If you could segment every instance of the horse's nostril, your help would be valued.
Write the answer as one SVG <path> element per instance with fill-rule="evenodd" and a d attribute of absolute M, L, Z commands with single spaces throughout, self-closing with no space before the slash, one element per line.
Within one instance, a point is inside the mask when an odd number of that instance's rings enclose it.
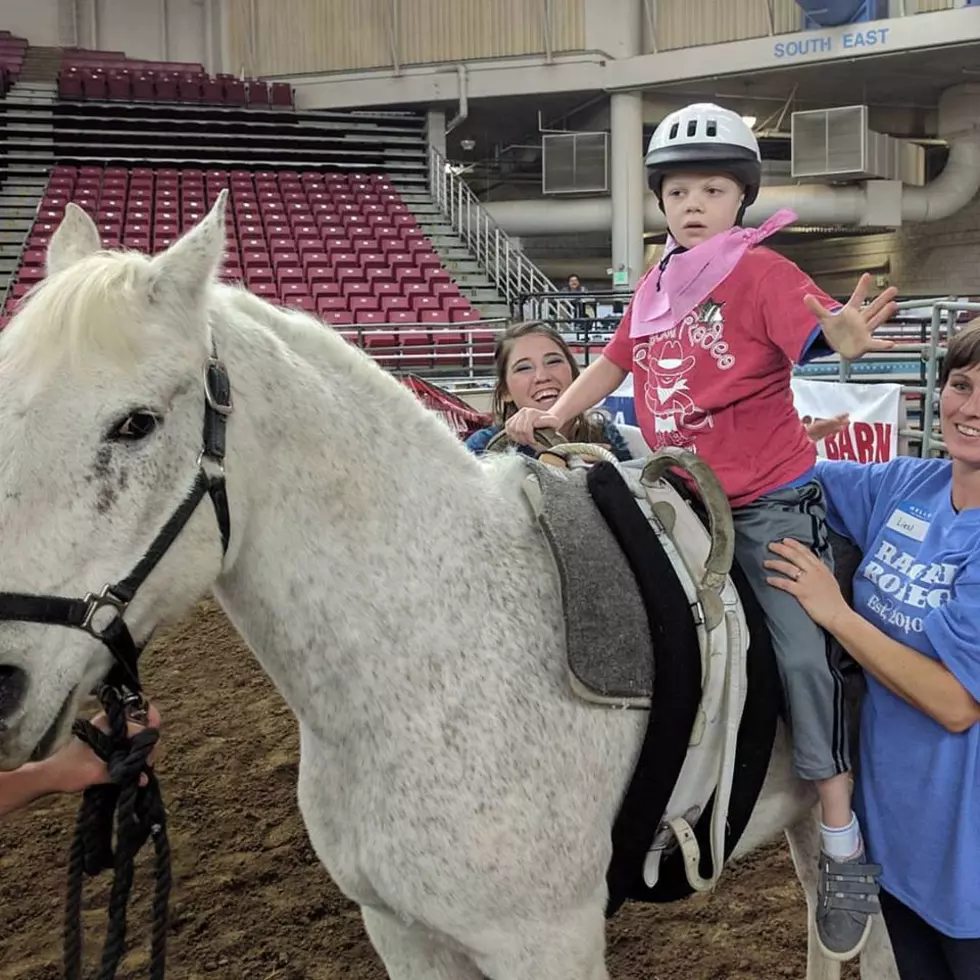
<path fill-rule="evenodd" d="M 7 720 L 20 706 L 26 694 L 28 685 L 28 677 L 25 671 L 19 668 L 7 665 L 0 665 L 0 723 Z"/>

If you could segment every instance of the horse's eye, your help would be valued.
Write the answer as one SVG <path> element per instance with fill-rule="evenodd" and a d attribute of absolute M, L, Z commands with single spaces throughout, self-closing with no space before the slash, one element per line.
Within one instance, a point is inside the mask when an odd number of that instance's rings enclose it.
<path fill-rule="evenodd" d="M 108 439 L 122 441 L 137 441 L 145 438 L 154 432 L 161 420 L 159 416 L 149 411 L 138 411 L 131 414 L 119 422 L 110 431 Z"/>

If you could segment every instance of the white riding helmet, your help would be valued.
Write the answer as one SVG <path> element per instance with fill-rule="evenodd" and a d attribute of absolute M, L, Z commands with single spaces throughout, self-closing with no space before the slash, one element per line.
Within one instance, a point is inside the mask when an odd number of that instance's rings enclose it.
<path fill-rule="evenodd" d="M 705 167 L 730 174 L 746 187 L 743 211 L 756 200 L 761 182 L 761 155 L 758 142 L 751 129 L 738 114 L 711 103 L 699 103 L 689 105 L 666 116 L 656 129 L 650 141 L 645 159 L 649 185 L 662 205 L 661 187 L 667 173 L 696 167 Z"/>

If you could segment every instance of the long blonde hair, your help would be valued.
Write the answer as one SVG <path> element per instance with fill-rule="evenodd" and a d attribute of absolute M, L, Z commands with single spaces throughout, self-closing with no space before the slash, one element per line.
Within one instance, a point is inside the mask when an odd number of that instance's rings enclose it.
<path fill-rule="evenodd" d="M 511 355 L 516 342 L 523 337 L 536 335 L 545 337 L 556 345 L 568 363 L 573 381 L 580 375 L 580 368 L 570 348 L 562 336 L 551 326 L 540 321 L 524 321 L 510 325 L 500 336 L 495 347 L 494 358 L 496 373 L 496 381 L 492 397 L 492 412 L 496 426 L 503 426 L 515 409 L 514 403 L 508 400 L 507 372 Z M 605 428 L 609 416 L 596 408 L 573 418 L 564 428 L 563 433 L 571 442 L 606 443 Z"/>

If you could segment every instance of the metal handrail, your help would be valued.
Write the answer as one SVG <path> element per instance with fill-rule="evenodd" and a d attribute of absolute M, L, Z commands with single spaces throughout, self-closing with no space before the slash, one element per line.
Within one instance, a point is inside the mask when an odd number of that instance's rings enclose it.
<path fill-rule="evenodd" d="M 490 216 L 479 200 L 466 183 L 454 172 L 444 156 L 434 147 L 429 148 L 429 187 L 432 198 L 509 304 L 514 304 L 519 297 L 537 293 L 557 293 L 557 288 Z M 556 314 L 570 315 L 571 309 L 566 303 L 556 303 Z"/>

